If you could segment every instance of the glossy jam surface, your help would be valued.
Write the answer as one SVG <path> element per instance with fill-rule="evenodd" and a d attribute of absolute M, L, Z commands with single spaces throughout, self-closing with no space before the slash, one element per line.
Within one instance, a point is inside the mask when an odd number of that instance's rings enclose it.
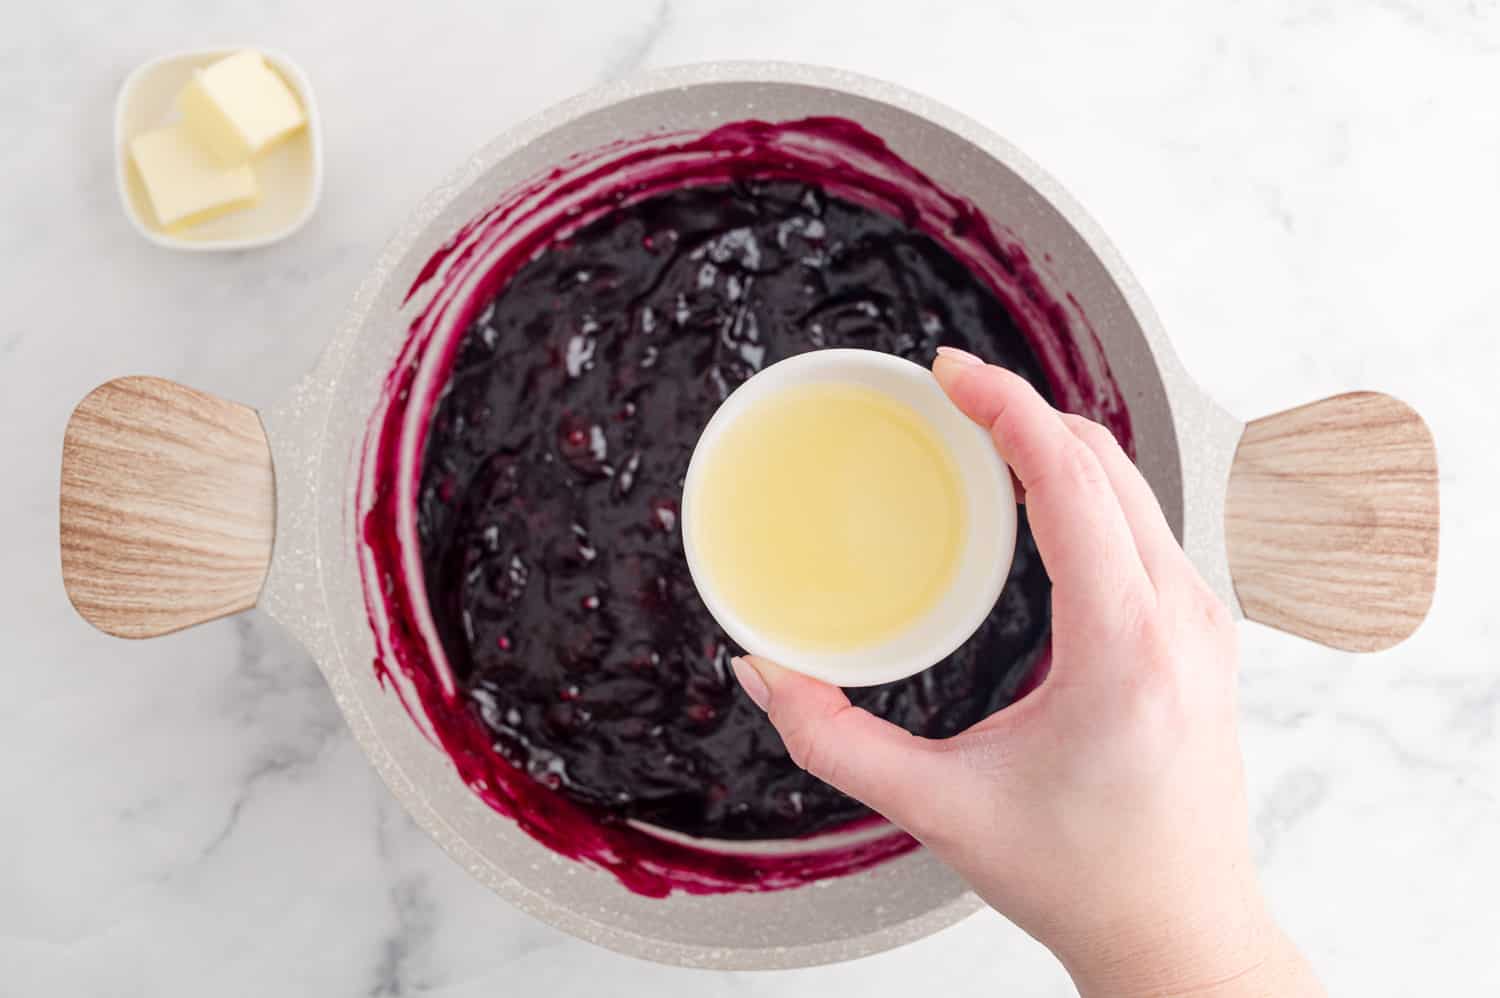
<path fill-rule="evenodd" d="M 1036 359 L 999 301 L 934 241 L 891 218 L 798 183 L 770 181 L 677 190 L 610 214 L 544 251 L 520 269 L 463 334 L 446 392 L 433 413 L 422 469 L 418 520 L 428 601 L 454 676 L 504 756 L 542 782 L 593 808 L 699 836 L 731 839 L 796 837 L 848 822 L 864 809 L 793 766 L 765 717 L 737 688 L 727 665 L 735 649 L 700 602 L 685 565 L 677 508 L 686 467 L 701 429 L 728 393 L 762 366 L 803 351 L 838 345 L 883 350 L 926 364 L 939 343 L 958 346 L 1010 367 L 1045 387 Z M 955 733 L 1009 701 L 1047 633 L 1048 583 L 1025 527 L 1002 599 L 979 634 L 944 663 L 910 680 L 854 693 L 855 701 L 923 736 Z"/>
<path fill-rule="evenodd" d="M 799 650 L 863 651 L 911 627 L 951 590 L 966 535 L 967 495 L 955 458 L 929 421 L 905 401 L 853 382 L 794 385 L 750 405 L 720 432 L 706 434 L 695 453 L 696 482 L 685 491 L 685 542 L 699 584 L 717 595 L 750 632 Z"/>

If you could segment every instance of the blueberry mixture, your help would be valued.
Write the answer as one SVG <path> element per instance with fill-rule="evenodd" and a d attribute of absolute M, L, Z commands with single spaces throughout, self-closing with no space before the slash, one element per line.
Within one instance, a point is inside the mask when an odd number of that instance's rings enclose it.
<path fill-rule="evenodd" d="M 927 365 L 939 343 L 961 347 L 1018 371 L 1046 392 L 1040 365 L 998 299 L 936 242 L 898 220 L 795 182 L 756 181 L 675 190 L 615 211 L 544 250 L 514 275 L 464 333 L 447 386 L 433 413 L 423 458 L 418 524 L 427 597 L 453 673 L 500 754 L 538 781 L 610 817 L 636 819 L 694 835 L 726 839 L 795 838 L 866 816 L 866 810 L 792 765 L 765 716 L 737 689 L 728 664 L 736 650 L 699 601 L 686 568 L 677 518 L 682 480 L 697 436 L 720 402 L 752 373 L 781 358 L 822 347 L 877 348 Z M 1048 637 L 1049 584 L 1023 516 L 1015 559 L 1001 601 L 978 634 L 942 664 L 909 680 L 851 692 L 853 701 L 921 735 L 954 734 L 1013 699 Z"/>

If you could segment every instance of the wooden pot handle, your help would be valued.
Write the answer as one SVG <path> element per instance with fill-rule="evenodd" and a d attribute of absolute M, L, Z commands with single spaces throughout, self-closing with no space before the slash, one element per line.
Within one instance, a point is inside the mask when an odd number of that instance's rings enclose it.
<path fill-rule="evenodd" d="M 1382 393 L 1356 392 L 1315 402 L 1254 421 L 1247 426 L 1233 460 L 1226 503 L 1226 536 L 1231 576 L 1246 617 L 1340 649 L 1369 652 L 1394 646 L 1412 633 L 1427 614 L 1435 585 L 1439 516 L 1436 454 L 1431 434 L 1422 418 L 1406 404 Z"/>
<path fill-rule="evenodd" d="M 63 579 L 70 600 L 84 618 L 104 632 L 127 638 L 154 637 L 250 608 L 256 604 L 270 563 L 275 525 L 274 480 L 270 449 L 256 410 L 156 377 L 125 377 L 97 387 L 75 407 L 65 433 L 61 473 L 60 527 Z"/>

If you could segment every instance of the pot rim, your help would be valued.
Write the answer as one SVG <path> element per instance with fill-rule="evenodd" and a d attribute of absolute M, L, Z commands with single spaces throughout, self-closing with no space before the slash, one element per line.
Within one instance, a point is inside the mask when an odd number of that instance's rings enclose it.
<path fill-rule="evenodd" d="M 605 84 L 554 105 L 514 125 L 480 149 L 417 204 L 381 252 L 315 369 L 284 404 L 264 415 L 278 466 L 309 477 L 296 488 L 278 488 L 278 538 L 262 604 L 313 651 L 361 746 L 405 810 L 472 875 L 521 910 L 574 935 L 625 954 L 682 966 L 723 969 L 785 969 L 848 960 L 897 947 L 946 928 L 985 906 L 967 890 L 913 917 L 857 935 L 803 944 L 762 947 L 709 945 L 665 940 L 632 931 L 614 922 L 600 921 L 513 878 L 478 852 L 450 822 L 435 797 L 407 776 L 381 738 L 364 695 L 351 679 L 350 670 L 368 667 L 368 661 L 348 662 L 328 618 L 328 573 L 341 561 L 318 550 L 318 537 L 325 535 L 316 494 L 329 469 L 319 467 L 327 452 L 329 414 L 377 301 L 395 279 L 410 272 L 412 253 L 431 246 L 434 222 L 490 169 L 525 145 L 586 115 L 656 93 L 713 84 L 760 83 L 815 87 L 885 104 L 942 127 L 1004 165 L 1047 202 L 1080 237 L 1118 290 L 1143 336 L 1150 362 L 1159 374 L 1175 426 L 1208 409 L 1222 416 L 1187 377 L 1142 289 L 1103 232 L 1062 187 L 1010 143 L 982 124 L 929 98 L 881 80 L 841 70 L 791 62 L 731 61 L 699 63 L 647 71 Z M 316 580 L 324 603 L 311 611 L 303 590 L 307 580 Z M 1194 441 L 1177 441 L 1178 452 Z"/>

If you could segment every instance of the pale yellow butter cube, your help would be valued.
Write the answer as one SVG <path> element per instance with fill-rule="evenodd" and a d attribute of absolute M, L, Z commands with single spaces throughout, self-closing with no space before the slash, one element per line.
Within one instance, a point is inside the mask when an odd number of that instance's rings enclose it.
<path fill-rule="evenodd" d="M 217 162 L 178 125 L 138 135 L 130 142 L 131 153 L 159 225 L 164 228 L 177 229 L 252 205 L 258 196 L 257 182 L 250 166 L 224 167 Z"/>
<path fill-rule="evenodd" d="M 225 165 L 240 165 L 306 124 L 306 115 L 296 95 L 256 50 L 245 50 L 218 61 L 199 71 L 177 99 L 188 132 Z"/>

